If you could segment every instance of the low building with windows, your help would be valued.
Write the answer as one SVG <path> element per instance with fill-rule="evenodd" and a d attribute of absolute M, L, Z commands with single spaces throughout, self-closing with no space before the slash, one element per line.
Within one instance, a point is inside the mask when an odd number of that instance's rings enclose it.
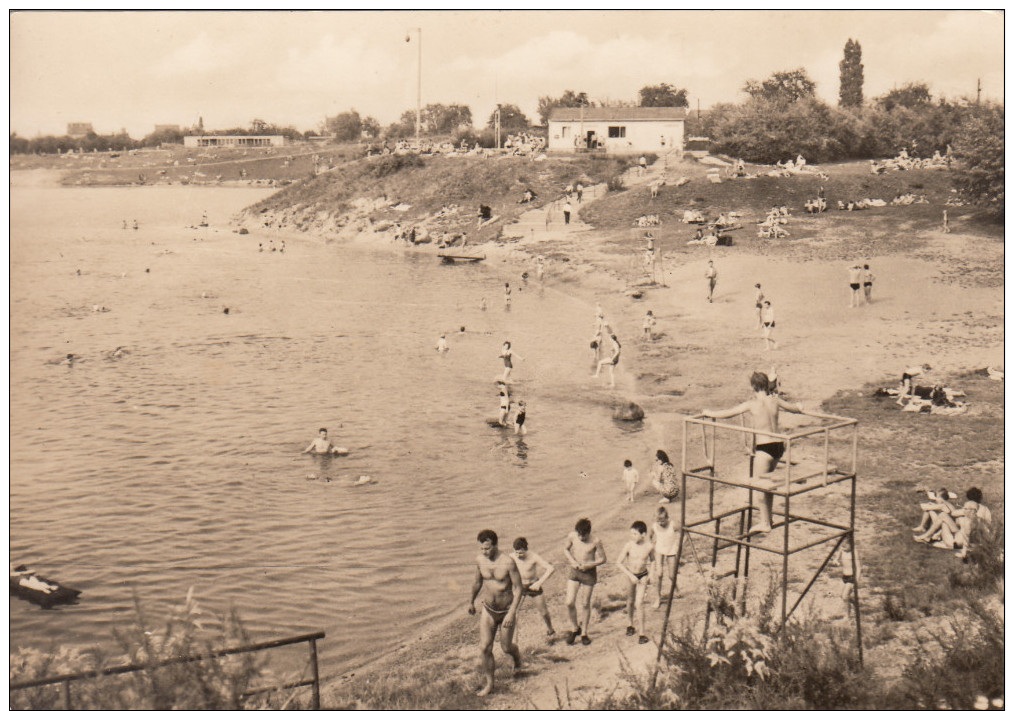
<path fill-rule="evenodd" d="M 573 152 L 600 151 L 612 154 L 667 153 L 673 150 L 682 153 L 687 112 L 686 108 L 666 107 L 583 107 L 579 108 L 556 108 L 550 113 L 547 150 L 551 152 Z"/>
<path fill-rule="evenodd" d="M 184 147 L 260 147 L 283 146 L 287 145 L 287 137 L 280 135 L 252 136 L 243 135 L 189 135 L 184 137 Z"/>

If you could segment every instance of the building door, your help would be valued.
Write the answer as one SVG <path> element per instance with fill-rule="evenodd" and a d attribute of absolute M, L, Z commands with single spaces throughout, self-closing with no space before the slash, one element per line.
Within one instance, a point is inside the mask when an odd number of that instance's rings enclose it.
<path fill-rule="evenodd" d="M 586 144 L 587 149 L 593 149 L 597 148 L 597 143 L 596 132 L 592 130 L 587 131 Z"/>

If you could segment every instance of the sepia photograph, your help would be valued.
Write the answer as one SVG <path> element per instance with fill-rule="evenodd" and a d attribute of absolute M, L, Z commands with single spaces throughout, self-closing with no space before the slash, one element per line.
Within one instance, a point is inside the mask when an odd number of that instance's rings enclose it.
<path fill-rule="evenodd" d="M 1005 11 L 991 10 L 476 10 L 9 11 L 9 707 L 21 709 L 706 709 L 1004 709 L 1004 165 Z"/>

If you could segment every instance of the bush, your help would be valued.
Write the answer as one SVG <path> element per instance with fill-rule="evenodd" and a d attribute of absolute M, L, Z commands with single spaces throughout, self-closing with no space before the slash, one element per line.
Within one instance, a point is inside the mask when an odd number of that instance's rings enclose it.
<path fill-rule="evenodd" d="M 977 601 L 968 598 L 965 602 L 966 611 L 951 617 L 949 634 L 936 635 L 936 640 L 943 650 L 943 655 L 919 653 L 916 661 L 905 670 L 901 692 L 903 705 L 912 708 L 973 708 L 976 697 L 981 694 L 991 699 L 1004 696 L 1004 624 L 1002 612 L 991 611 Z"/>
<path fill-rule="evenodd" d="M 221 621 L 215 634 L 205 634 L 201 611 L 193 599 L 191 589 L 184 604 L 173 610 L 160 631 L 149 625 L 145 614 L 136 596 L 134 619 L 129 629 L 114 631 L 125 652 L 126 662 L 145 666 L 141 671 L 71 683 L 72 703 L 75 708 L 166 708 L 231 709 L 244 707 L 244 693 L 261 673 L 262 666 L 253 653 L 216 658 L 209 655 L 215 650 L 248 644 L 249 640 L 235 611 Z M 79 673 L 99 670 L 110 663 L 96 652 L 63 648 L 53 651 L 20 650 L 10 655 L 11 682 L 32 679 L 59 673 Z M 57 685 L 11 692 L 11 707 L 24 709 L 61 707 L 61 687 Z M 198 661 L 157 666 L 161 663 L 193 656 L 202 656 Z"/>

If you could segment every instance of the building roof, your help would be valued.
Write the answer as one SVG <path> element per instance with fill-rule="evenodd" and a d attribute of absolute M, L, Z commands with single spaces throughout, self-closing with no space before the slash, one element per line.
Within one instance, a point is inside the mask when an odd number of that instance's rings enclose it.
<path fill-rule="evenodd" d="M 586 107 L 582 108 L 554 108 L 548 120 L 553 121 L 661 121 L 686 120 L 687 116 L 687 109 L 680 107 Z"/>

